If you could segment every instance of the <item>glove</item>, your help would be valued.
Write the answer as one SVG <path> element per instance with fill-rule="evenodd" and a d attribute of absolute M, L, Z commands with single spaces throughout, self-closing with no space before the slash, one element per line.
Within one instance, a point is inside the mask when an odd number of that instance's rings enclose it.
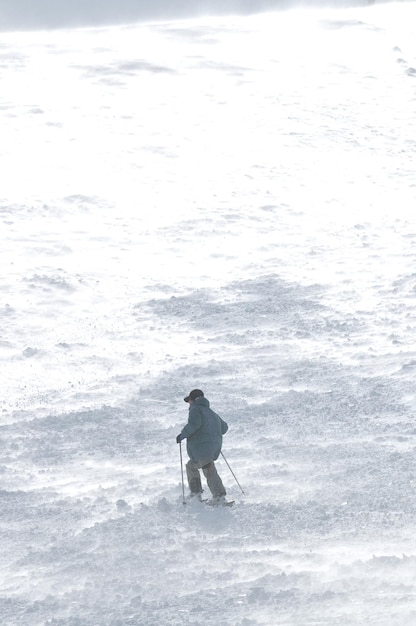
<path fill-rule="evenodd" d="M 176 443 L 179 444 L 182 440 L 182 435 L 180 434 L 178 435 L 177 435 L 176 439 Z"/>

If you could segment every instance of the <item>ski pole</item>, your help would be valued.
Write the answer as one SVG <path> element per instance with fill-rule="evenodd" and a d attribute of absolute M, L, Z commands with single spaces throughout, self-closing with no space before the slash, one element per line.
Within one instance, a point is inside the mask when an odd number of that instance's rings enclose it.
<path fill-rule="evenodd" d="M 221 454 L 228 467 L 234 478 L 242 493 L 244 494 L 244 492 L 241 486 L 234 473 L 229 464 L 222 451 L 221 450 Z"/>
<path fill-rule="evenodd" d="M 186 504 L 184 486 L 184 477 L 183 468 L 182 449 L 182 445 L 180 440 L 179 444 L 180 454 L 181 473 L 182 491 L 183 501 L 183 505 L 185 505 Z"/>

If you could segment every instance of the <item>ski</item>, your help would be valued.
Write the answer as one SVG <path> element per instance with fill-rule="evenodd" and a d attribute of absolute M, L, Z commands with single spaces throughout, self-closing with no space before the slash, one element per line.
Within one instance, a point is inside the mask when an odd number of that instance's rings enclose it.
<path fill-rule="evenodd" d="M 227 500 L 216 502 L 217 501 L 207 500 L 205 501 L 203 501 L 206 505 L 214 507 L 231 507 L 234 505 L 235 501 L 225 501 Z"/>
<path fill-rule="evenodd" d="M 182 501 L 182 505 L 192 504 L 195 502 L 209 506 L 214 507 L 232 507 L 235 503 L 235 501 L 219 500 L 214 500 L 206 498 L 188 498 Z"/>

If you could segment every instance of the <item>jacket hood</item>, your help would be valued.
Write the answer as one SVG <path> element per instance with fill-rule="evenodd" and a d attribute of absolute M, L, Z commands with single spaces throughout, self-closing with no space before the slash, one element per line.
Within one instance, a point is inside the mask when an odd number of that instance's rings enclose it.
<path fill-rule="evenodd" d="M 204 397 L 200 397 L 196 399 L 193 404 L 201 405 L 204 406 L 209 407 L 210 405 L 208 400 Z M 192 405 L 189 407 L 192 408 Z"/>

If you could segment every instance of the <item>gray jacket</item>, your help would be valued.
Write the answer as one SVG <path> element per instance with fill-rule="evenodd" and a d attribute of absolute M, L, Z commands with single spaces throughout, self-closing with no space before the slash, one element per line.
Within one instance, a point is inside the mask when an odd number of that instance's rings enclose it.
<path fill-rule="evenodd" d="M 226 433 L 228 429 L 227 423 L 217 414 L 210 408 L 208 400 L 204 397 L 199 397 L 190 405 L 188 423 L 183 429 L 181 433 L 182 438 L 187 438 L 187 451 L 191 460 L 196 462 L 206 460 L 216 460 L 221 452 L 222 442 L 222 435 Z"/>

